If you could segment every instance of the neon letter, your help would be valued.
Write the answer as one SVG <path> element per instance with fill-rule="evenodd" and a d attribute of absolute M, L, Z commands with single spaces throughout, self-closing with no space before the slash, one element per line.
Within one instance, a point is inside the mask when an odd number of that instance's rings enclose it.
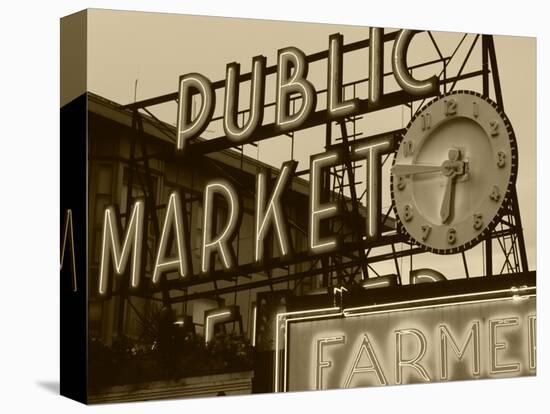
<path fill-rule="evenodd" d="M 407 51 L 411 40 L 417 32 L 412 30 L 401 30 L 397 36 L 393 46 L 392 55 L 392 64 L 394 76 L 397 82 L 404 91 L 416 96 L 431 94 L 436 93 L 438 89 L 438 77 L 435 75 L 427 79 L 421 81 L 414 78 L 409 72 L 407 65 Z"/>
<path fill-rule="evenodd" d="M 342 344 L 345 340 L 345 336 L 336 336 L 338 337 L 321 338 L 316 341 L 317 360 L 316 367 L 316 390 L 322 389 L 323 379 L 323 370 L 332 366 L 332 362 L 330 361 L 323 360 L 323 351 L 324 345 L 329 345 Z"/>
<path fill-rule="evenodd" d="M 342 52 L 343 40 L 343 36 L 338 33 L 330 36 L 329 41 L 328 71 L 327 94 L 327 108 L 329 116 L 334 117 L 346 116 L 356 112 L 360 101 L 356 98 L 342 102 L 343 88 L 342 83 L 343 61 Z"/>
<path fill-rule="evenodd" d="M 368 94 L 368 100 L 370 107 L 376 107 L 380 102 L 381 97 L 383 94 L 383 84 L 384 43 L 383 38 L 384 30 L 381 28 L 377 28 L 369 27 L 369 37 L 370 41 L 369 48 L 369 71 Z"/>
<path fill-rule="evenodd" d="M 234 317 L 233 313 L 229 310 L 218 310 L 216 309 L 212 311 L 205 311 L 205 323 L 204 321 L 205 331 L 204 329 L 205 334 L 204 337 L 205 343 L 208 343 L 213 336 L 214 332 L 215 325 L 219 323 L 230 321 Z M 214 319 L 217 321 L 214 324 Z"/>
<path fill-rule="evenodd" d="M 231 243 L 236 234 L 236 230 L 240 217 L 240 205 L 237 193 L 232 185 L 227 180 L 220 180 L 210 183 L 206 186 L 204 194 L 203 213 L 204 214 L 203 227 L 202 260 L 202 273 L 208 273 L 211 269 L 212 262 L 211 258 L 214 251 L 221 256 L 223 266 L 227 269 L 232 268 L 236 263 L 235 254 Z M 218 236 L 213 235 L 215 222 L 214 215 L 216 212 L 214 208 L 214 197 L 216 194 L 225 198 L 228 208 L 227 221 L 225 226 Z"/>
<path fill-rule="evenodd" d="M 440 325 L 439 329 L 440 335 L 440 346 L 441 368 L 441 380 L 447 380 L 448 376 L 447 343 L 449 343 L 452 349 L 460 361 L 463 359 L 467 347 L 472 340 L 473 344 L 473 375 L 478 376 L 480 375 L 480 345 L 479 322 L 475 321 L 472 325 L 472 327 L 466 339 L 463 344 L 462 348 L 459 348 L 446 325 Z"/>
<path fill-rule="evenodd" d="M 289 236 L 283 209 L 281 202 L 281 195 L 290 183 L 290 179 L 294 173 L 298 163 L 295 161 L 288 161 L 283 164 L 278 178 L 275 184 L 273 192 L 266 207 L 265 204 L 267 189 L 267 180 L 265 172 L 259 172 L 257 176 L 256 193 L 256 209 L 255 232 L 255 261 L 262 261 L 264 254 L 264 240 L 271 226 L 275 227 L 277 237 L 279 244 L 279 251 L 282 256 L 286 256 L 289 252 Z"/>
<path fill-rule="evenodd" d="M 536 370 L 536 316 L 528 316 L 528 334 L 529 334 L 528 338 L 529 370 Z"/>
<path fill-rule="evenodd" d="M 71 260 L 72 286 L 73 292 L 77 292 L 76 266 L 73 224 L 72 213 L 72 209 L 67 209 L 65 215 L 63 237 L 61 250 L 60 265 L 60 270 L 62 270 L 64 261 L 66 246 L 67 238 L 71 239 L 70 240 L 70 246 Z"/>
<path fill-rule="evenodd" d="M 215 106 L 215 94 L 211 82 L 203 75 L 196 73 L 180 76 L 178 97 L 177 122 L 177 149 L 183 151 L 188 140 L 198 136 L 205 130 L 213 114 Z M 193 97 L 193 93 L 198 93 L 202 99 L 200 110 L 193 121 L 190 119 L 192 115 Z"/>
<path fill-rule="evenodd" d="M 172 192 L 169 197 L 166 213 L 157 252 L 152 281 L 156 284 L 162 274 L 169 271 L 178 270 L 181 277 L 184 277 L 190 273 L 192 273 L 191 269 L 192 263 L 189 253 L 189 244 L 185 237 L 188 232 L 186 231 L 187 223 L 186 218 L 182 217 L 182 209 L 181 200 L 178 192 Z M 169 252 L 169 233 L 172 228 L 174 230 L 176 246 L 176 257 L 166 258 L 167 249 Z"/>
<path fill-rule="evenodd" d="M 250 110 L 247 122 L 241 127 L 238 126 L 239 81 L 240 67 L 239 63 L 231 63 L 226 66 L 226 79 L 224 109 L 224 120 L 223 125 L 225 133 L 228 139 L 235 142 L 242 142 L 247 140 L 254 132 L 258 125 L 261 125 L 263 119 L 265 88 L 265 76 L 266 58 L 263 56 L 255 56 L 252 62 L 252 72 L 250 96 Z"/>
<path fill-rule="evenodd" d="M 123 245 L 120 247 L 119 228 L 118 223 L 113 223 L 116 215 L 114 207 L 109 207 L 105 210 L 104 215 L 103 234 L 101 256 L 99 279 L 99 294 L 105 294 L 108 282 L 108 272 L 111 256 L 114 262 L 115 272 L 119 275 L 124 273 L 130 254 L 130 250 L 132 250 L 131 281 L 131 287 L 137 287 L 139 283 L 139 277 L 141 272 L 142 256 L 143 231 L 145 214 L 144 213 L 144 202 L 140 200 L 135 202 L 132 210 L 130 214 L 130 218 L 126 220 L 126 228 Z"/>
<path fill-rule="evenodd" d="M 320 238 L 320 221 L 335 216 L 338 212 L 338 206 L 334 203 L 327 203 L 321 204 L 321 193 L 322 189 L 321 174 L 323 168 L 339 164 L 339 154 L 335 151 L 327 152 L 311 156 L 310 161 L 310 215 L 309 219 L 310 245 L 310 249 L 316 251 L 324 251 L 336 248 L 339 242 L 337 236 L 326 237 L 323 239 Z"/>
<path fill-rule="evenodd" d="M 498 329 L 501 328 L 515 326 L 519 325 L 519 319 L 515 316 L 514 318 L 498 319 L 489 321 L 490 350 L 491 358 L 491 366 L 490 373 L 493 374 L 516 372 L 520 370 L 520 363 L 499 364 L 497 351 L 502 350 L 506 350 L 507 347 L 505 342 L 497 342 Z"/>
<path fill-rule="evenodd" d="M 423 357 L 425 355 L 427 342 L 425 337 L 422 332 L 416 329 L 396 330 L 396 370 L 395 374 L 396 380 L 396 384 L 402 384 L 402 368 L 406 366 L 413 368 L 418 372 L 425 381 L 429 382 L 430 378 L 426 370 L 418 363 Z M 402 358 L 403 349 L 402 348 L 402 337 L 405 335 L 413 335 L 418 341 L 420 348 L 416 356 L 410 359 L 404 360 Z"/>
<path fill-rule="evenodd" d="M 386 385 L 387 381 L 385 377 L 380 364 L 377 358 L 372 345 L 367 335 L 368 334 L 364 334 L 363 340 L 360 348 L 353 363 L 351 371 L 349 373 L 344 385 L 344 388 L 349 388 L 351 382 L 354 375 L 360 373 L 367 373 L 371 372 L 375 373 L 378 380 L 381 385 Z M 369 359 L 371 366 L 366 366 L 360 367 L 359 364 L 361 357 L 365 351 Z"/>
<path fill-rule="evenodd" d="M 275 123 L 281 132 L 298 129 L 316 107 L 316 92 L 312 84 L 306 80 L 308 69 L 308 65 L 304 53 L 300 50 L 294 47 L 288 47 L 278 51 L 278 62 L 277 77 L 276 100 Z M 302 100 L 300 109 L 292 115 L 289 115 L 290 97 L 295 94 L 301 95 Z"/>
<path fill-rule="evenodd" d="M 367 218 L 366 222 L 367 232 L 367 239 L 370 240 L 376 239 L 380 234 L 381 206 L 381 155 L 393 151 L 393 139 L 389 137 L 382 137 L 366 144 L 359 144 L 353 148 L 353 153 L 362 156 L 366 159 L 367 169 L 367 189 L 368 199 L 366 208 L 367 212 Z"/>

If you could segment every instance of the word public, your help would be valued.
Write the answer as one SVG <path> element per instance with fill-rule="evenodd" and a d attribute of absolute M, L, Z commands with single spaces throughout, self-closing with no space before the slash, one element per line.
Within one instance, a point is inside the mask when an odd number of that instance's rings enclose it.
<path fill-rule="evenodd" d="M 207 183 L 204 190 L 201 259 L 201 274 L 208 274 L 213 270 L 215 255 L 219 257 L 224 269 L 234 269 L 238 262 L 231 243 L 237 233 L 241 216 L 241 203 L 235 187 L 228 180 L 218 179 Z M 108 207 L 104 213 L 99 280 L 99 293 L 106 294 L 109 284 L 109 273 L 112 267 L 117 275 L 123 274 L 130 265 L 130 285 L 137 288 L 143 265 L 143 234 L 145 223 L 145 202 L 140 199 L 133 204 L 123 232 L 114 206 Z M 307 80 L 308 66 L 305 54 L 297 47 L 288 47 L 277 51 L 275 126 L 282 134 L 299 128 L 316 109 L 316 91 L 312 83 Z M 260 263 L 264 260 L 264 248 L 267 236 L 272 233 L 276 239 L 280 257 L 286 257 L 292 253 L 292 246 L 283 210 L 281 199 L 295 172 L 297 165 L 296 161 L 287 161 L 282 165 L 277 179 L 268 195 L 268 181 L 266 172 L 258 172 L 256 179 L 254 245 L 254 261 Z M 251 140 L 256 129 L 262 125 L 265 91 L 266 59 L 263 55 L 252 58 L 250 109 L 247 122 L 241 126 L 237 125 L 240 67 L 238 63 L 227 64 L 225 85 L 223 126 L 227 138 L 237 145 Z M 177 191 L 169 195 L 166 213 L 157 248 L 152 280 L 155 284 L 165 272 L 178 272 L 181 277 L 193 276 L 191 254 L 186 221 L 182 212 L 181 197 Z M 177 121 L 177 151 L 184 151 L 188 141 L 199 136 L 211 121 L 215 106 L 215 93 L 211 82 L 202 74 L 192 73 L 180 76 Z M 339 150 L 330 150 L 310 157 L 309 206 L 309 223 L 308 230 L 309 250 L 315 254 L 336 250 L 342 245 L 338 235 L 320 236 L 321 222 L 339 214 L 339 205 L 334 202 L 321 202 L 323 169 L 344 163 Z M 381 156 L 394 151 L 393 137 L 381 137 L 367 143 L 361 142 L 351 146 L 351 159 L 367 161 L 367 184 L 369 189 L 366 210 L 366 240 L 374 240 L 380 236 L 381 174 Z M 329 37 L 327 89 L 327 111 L 329 119 L 352 115 L 358 111 L 359 99 L 342 100 L 343 36 L 336 34 Z M 413 95 L 428 95 L 438 90 L 438 80 L 436 76 L 423 80 L 415 79 L 407 69 L 406 56 L 409 44 L 416 32 L 409 30 L 402 30 L 397 33 L 392 50 L 392 63 L 393 75 L 402 89 Z M 371 28 L 369 46 L 369 71 L 368 94 L 369 105 L 376 107 L 383 95 L 383 68 L 384 38 L 383 29 Z M 227 208 L 226 223 L 216 235 L 213 225 L 218 203 L 214 203 L 215 197 L 224 199 Z M 301 106 L 290 114 L 290 96 L 301 96 Z M 193 97 L 196 93 L 201 96 L 201 109 L 192 117 Z M 175 244 L 176 256 L 170 256 L 169 239 Z"/>
<path fill-rule="evenodd" d="M 296 47 L 286 47 L 278 51 L 276 71 L 275 104 L 275 127 L 281 134 L 297 130 L 316 109 L 317 93 L 313 84 L 307 79 L 308 63 L 305 53 Z M 253 140 L 256 129 L 262 125 L 264 113 L 266 80 L 266 57 L 261 55 L 252 58 L 252 70 L 250 74 L 250 96 L 248 118 L 242 126 L 238 125 L 240 63 L 228 63 L 226 70 L 223 110 L 223 126 L 226 137 L 236 144 L 242 144 Z M 180 77 L 179 82 L 177 122 L 177 150 L 184 151 L 189 140 L 196 138 L 206 129 L 212 118 L 216 104 L 216 95 L 212 82 L 200 73 L 189 73 Z M 359 98 L 343 100 L 342 92 L 343 54 L 343 37 L 340 33 L 329 36 L 327 86 L 327 117 L 331 119 L 354 115 L 359 109 Z M 415 79 L 408 70 L 406 57 L 409 45 L 416 32 L 411 30 L 401 30 L 397 33 L 393 46 L 391 58 L 393 75 L 398 85 L 406 92 L 415 96 L 434 94 L 440 85 L 436 75 L 423 80 Z M 380 103 L 384 93 L 383 88 L 384 34 L 381 28 L 369 28 L 368 91 L 368 103 L 370 108 L 375 109 Z M 196 115 L 192 116 L 193 98 L 196 94 L 201 97 L 201 108 Z M 301 105 L 291 114 L 290 97 L 300 97 Z"/>

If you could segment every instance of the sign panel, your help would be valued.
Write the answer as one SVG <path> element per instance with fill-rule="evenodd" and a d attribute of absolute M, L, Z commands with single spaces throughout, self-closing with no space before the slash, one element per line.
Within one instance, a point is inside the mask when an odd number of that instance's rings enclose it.
<path fill-rule="evenodd" d="M 536 374 L 536 316 L 535 295 L 511 298 L 487 299 L 457 304 L 439 304 L 412 308 L 405 306 L 397 309 L 378 311 L 375 307 L 344 311 L 335 317 L 289 321 L 285 378 L 288 391 L 313 390 L 471 379 L 511 377 Z"/>

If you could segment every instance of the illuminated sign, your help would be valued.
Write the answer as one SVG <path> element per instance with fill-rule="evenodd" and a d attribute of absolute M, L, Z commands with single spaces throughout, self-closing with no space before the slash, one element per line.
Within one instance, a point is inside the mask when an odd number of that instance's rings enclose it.
<path fill-rule="evenodd" d="M 239 323 L 240 329 L 242 332 L 242 320 L 238 306 L 233 305 L 228 307 L 211 309 L 204 312 L 204 339 L 206 344 L 211 341 L 214 336 L 215 328 L 218 325 L 222 325 L 231 322 L 235 322 Z"/>
<path fill-rule="evenodd" d="M 445 33 L 389 28 L 316 27 L 304 36 L 285 22 L 253 23 L 253 31 L 218 20 L 196 24 L 232 33 L 219 41 L 219 57 L 207 58 L 213 42 L 199 42 L 186 50 L 176 47 L 163 73 L 172 74 L 172 90 L 141 100 L 136 79 L 132 99 L 86 93 L 62 107 L 62 140 L 72 146 L 61 152 L 72 175 L 63 173 L 60 261 L 63 302 L 62 323 L 70 349 L 85 348 L 80 367 L 62 363 L 66 379 L 85 371 L 84 381 L 73 381 L 68 392 L 94 401 L 144 399 L 141 388 L 163 388 L 152 397 L 218 393 L 220 380 L 226 393 L 288 392 L 526 376 L 537 374 L 536 273 L 528 263 L 535 254 L 533 209 L 520 212 L 521 196 L 532 196 L 533 171 L 519 175 L 519 149 L 511 121 L 504 112 L 503 93 L 523 90 L 509 76 L 520 67 L 515 60 L 497 58 L 497 49 L 534 48 L 534 44 L 480 33 Z M 507 105 L 511 116 L 518 117 L 518 133 L 532 139 L 531 92 Z M 231 41 L 238 33 L 257 35 L 256 44 L 272 45 L 272 50 L 253 50 Z M 191 31 L 173 32 L 169 38 L 181 40 Z M 210 385 L 199 379 L 218 375 Z M 527 151 L 527 166 L 534 151 Z"/>
<path fill-rule="evenodd" d="M 202 227 L 201 274 L 209 274 L 214 268 L 213 263 L 217 255 L 225 270 L 230 270 L 239 265 L 231 241 L 236 237 L 242 215 L 240 197 L 233 183 L 219 179 L 208 182 L 204 189 Z M 99 294 L 107 293 L 108 279 L 112 257 L 115 272 L 119 275 L 124 274 L 131 253 L 131 287 L 137 287 L 139 283 L 143 250 L 144 202 L 140 200 L 133 204 L 129 220 L 124 230 L 121 226 L 114 206 L 108 207 L 104 213 L 99 285 Z M 256 182 L 254 254 L 255 262 L 262 263 L 264 259 L 264 243 L 269 231 L 273 230 L 281 258 L 287 256 L 293 251 L 292 241 L 287 228 L 288 224 L 283 211 L 281 197 L 288 188 L 297 166 L 295 160 L 283 163 L 273 188 L 269 192 L 266 171 L 258 171 Z M 157 283 L 163 273 L 173 271 L 185 278 L 193 274 L 187 224 L 183 214 L 181 198 L 177 191 L 169 195 L 164 222 L 157 245 L 152 282 Z M 342 244 L 336 235 L 320 236 L 321 222 L 339 215 L 339 206 L 333 202 L 321 202 L 321 194 L 324 190 L 321 177 L 325 169 L 343 163 L 340 151 L 334 150 L 311 156 L 309 215 L 309 249 L 313 254 L 337 250 Z M 380 236 L 381 178 L 381 156 L 394 150 L 393 138 L 383 137 L 373 141 L 354 144 L 351 149 L 353 159 L 367 160 L 367 181 L 370 189 L 368 198 L 366 224 L 367 240 L 375 240 Z M 214 234 L 214 227 L 220 206 L 227 212 L 224 223 L 216 223 L 221 229 L 218 234 Z M 170 250 L 168 244 L 172 238 L 177 254 L 173 257 L 165 257 Z M 120 234 L 124 232 L 124 240 L 121 245 Z"/>
<path fill-rule="evenodd" d="M 60 269 L 62 271 L 65 260 L 65 252 L 68 248 L 70 250 L 71 270 L 72 279 L 71 277 L 73 293 L 77 291 L 76 259 L 75 254 L 74 234 L 72 213 L 72 209 L 67 209 L 65 213 L 62 241 L 60 256 Z M 67 240 L 69 240 L 69 246 L 67 246 Z"/>
<path fill-rule="evenodd" d="M 434 303 L 434 298 L 390 304 L 381 304 L 340 310 L 339 308 L 283 314 L 278 316 L 278 332 L 287 332 L 286 341 L 281 334 L 277 339 L 279 350 L 277 361 L 276 391 L 291 391 L 372 386 L 440 381 L 534 375 L 536 370 L 536 316 L 534 288 L 523 288 L 520 294 L 502 297 L 489 296 L 492 292 L 442 298 Z"/>
<path fill-rule="evenodd" d="M 327 196 L 326 174 L 330 169 L 349 162 L 364 161 L 366 166 L 366 188 L 364 244 L 353 249 L 370 248 L 369 243 L 379 241 L 382 230 L 382 155 L 396 153 L 391 172 L 390 187 L 398 231 L 425 249 L 440 254 L 458 253 L 480 242 L 496 225 L 496 217 L 504 213 L 516 177 L 517 152 L 514 134 L 506 117 L 489 99 L 468 91 L 452 91 L 429 102 L 411 122 L 402 141 L 392 135 L 364 138 L 310 157 L 309 180 L 308 245 L 307 255 L 335 253 L 345 248 L 341 235 L 328 233 L 326 224 L 342 215 L 341 205 Z M 282 164 L 274 184 L 270 183 L 267 170 L 257 172 L 254 206 L 253 263 L 239 263 L 232 243 L 239 230 L 243 205 L 235 184 L 227 180 L 215 179 L 204 183 L 200 272 L 193 272 L 187 216 L 182 210 L 182 202 L 177 191 L 170 194 L 159 239 L 153 249 L 155 255 L 152 282 L 157 284 L 165 272 L 177 272 L 181 278 L 211 274 L 220 269 L 235 272 L 240 265 L 262 266 L 266 259 L 265 242 L 273 236 L 281 264 L 292 256 L 294 249 L 281 201 L 298 167 L 294 160 Z M 235 62 L 227 64 L 223 105 L 223 127 L 225 136 L 232 144 L 239 145 L 257 140 L 256 131 L 263 126 L 267 69 L 264 55 L 252 58 L 252 71 L 244 77 L 240 75 L 240 65 Z M 287 47 L 278 51 L 276 66 L 272 67 L 276 76 L 274 124 L 275 132 L 282 134 L 298 130 L 316 110 L 318 92 L 308 78 L 308 57 L 297 47 Z M 144 203 L 138 200 L 131 207 L 130 218 L 122 229 L 113 206 L 106 208 L 104 217 L 98 292 L 107 294 L 110 270 L 120 275 L 129 270 L 131 287 L 138 287 L 142 274 Z M 211 81 L 202 74 L 190 73 L 179 77 L 176 148 L 182 155 L 189 140 L 199 137 L 212 120 L 216 104 L 216 91 Z M 327 53 L 326 118 L 330 121 L 352 116 L 358 113 L 361 102 L 359 98 L 347 99 L 343 96 L 343 63 L 344 39 L 340 33 L 329 36 Z M 432 96 L 439 91 L 437 75 L 421 80 L 412 77 L 406 62 L 407 50 L 416 32 L 408 29 L 390 33 L 395 38 L 391 52 L 392 72 L 399 87 L 410 96 Z M 369 75 L 367 104 L 370 109 L 377 110 L 385 95 L 383 85 L 384 33 L 382 29 L 370 28 L 369 61 L 365 68 Z M 238 117 L 240 82 L 250 80 L 250 101 L 246 119 Z M 196 112 L 191 110 L 196 95 L 200 97 L 200 109 Z M 463 135 L 446 133 L 450 128 L 466 131 Z M 443 178 L 447 184 L 442 197 L 439 183 Z M 484 201 L 483 205 L 472 204 L 473 199 Z M 177 252 L 173 257 L 166 257 L 171 250 Z M 122 244 L 119 236 L 124 230 L 124 239 Z M 485 142 L 482 152 L 479 142 Z"/>
<path fill-rule="evenodd" d="M 290 132 L 299 128 L 315 111 L 317 103 L 317 92 L 313 84 L 307 79 L 308 71 L 308 64 L 305 53 L 296 47 L 286 47 L 278 51 L 275 90 L 276 101 L 275 110 L 275 127 L 281 133 Z M 238 143 L 246 142 L 253 136 L 256 129 L 262 125 L 265 93 L 266 59 L 263 55 L 252 58 L 251 86 L 248 121 L 241 127 L 237 125 L 240 65 L 236 63 L 227 64 L 225 84 L 223 120 L 224 131 L 228 139 Z M 180 76 L 178 98 L 177 125 L 177 150 L 185 151 L 187 141 L 200 136 L 211 120 L 215 109 L 215 93 L 211 81 L 202 74 L 193 73 Z M 340 33 L 329 36 L 327 82 L 327 116 L 332 119 L 355 115 L 359 109 L 359 99 L 343 100 L 342 92 L 343 66 L 343 37 Z M 397 35 L 391 54 L 392 70 L 396 81 L 403 91 L 416 96 L 431 95 L 438 90 L 438 77 L 434 75 L 428 79 L 420 80 L 413 77 L 408 70 L 406 57 L 409 45 L 416 32 L 412 30 L 400 30 Z M 383 29 L 370 28 L 369 63 L 364 65 L 370 80 L 368 86 L 369 105 L 377 107 L 384 93 L 383 86 L 383 62 L 384 50 Z M 193 120 L 191 114 L 194 94 L 200 96 L 201 106 Z M 299 98 L 299 107 L 291 113 L 290 96 Z"/>
<path fill-rule="evenodd" d="M 119 275 L 123 274 L 125 270 L 131 254 L 131 286 L 135 288 L 139 283 L 140 279 L 143 251 L 143 232 L 145 216 L 145 204 L 143 200 L 139 200 L 134 203 L 125 231 L 124 240 L 121 247 L 120 238 L 120 227 L 114 207 L 109 207 L 105 210 L 104 215 L 102 243 L 99 278 L 99 293 L 104 295 L 107 291 L 111 257 L 113 259 L 115 272 Z"/>
<path fill-rule="evenodd" d="M 181 203 L 181 198 L 178 192 L 174 192 L 170 195 L 167 208 L 156 258 L 153 276 L 153 282 L 156 283 L 159 279 L 162 273 L 172 270 L 177 270 L 180 276 L 183 277 L 193 272 L 190 270 L 192 263 L 188 247 L 189 243 L 185 238 L 187 222 L 182 218 Z M 163 259 L 168 247 L 168 236 L 171 228 L 174 230 L 177 255 L 175 258 Z"/>
<path fill-rule="evenodd" d="M 221 257 L 222 262 L 226 269 L 232 268 L 235 264 L 236 258 L 231 242 L 236 234 L 235 233 L 240 216 L 240 212 L 239 208 L 240 204 L 238 195 L 233 186 L 227 180 L 219 180 L 210 183 L 206 186 L 204 194 L 204 210 L 203 231 L 202 256 L 202 264 L 201 269 L 203 273 L 208 273 L 212 265 L 212 256 L 215 252 Z M 224 197 L 226 201 L 228 209 L 228 215 L 226 223 L 221 232 L 217 235 L 213 235 L 213 227 L 214 194 Z"/>
<path fill-rule="evenodd" d="M 284 163 L 281 169 L 280 174 L 276 182 L 271 196 L 264 212 L 263 209 L 267 195 L 267 180 L 265 171 L 258 173 L 257 177 L 256 192 L 257 190 L 256 205 L 255 236 L 255 261 L 262 261 L 264 248 L 263 242 L 271 225 L 276 229 L 274 233 L 278 240 L 281 257 L 289 254 L 291 249 L 291 245 L 281 200 L 281 195 L 290 184 L 292 175 L 295 171 L 298 163 L 294 161 Z"/>

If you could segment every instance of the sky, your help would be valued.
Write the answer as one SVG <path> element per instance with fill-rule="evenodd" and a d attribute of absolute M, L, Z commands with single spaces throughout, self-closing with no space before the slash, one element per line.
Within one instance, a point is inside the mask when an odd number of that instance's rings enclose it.
<path fill-rule="evenodd" d="M 342 32 L 345 44 L 368 38 L 368 27 L 285 22 L 138 12 L 118 12 L 93 9 L 89 11 L 88 30 L 88 90 L 120 104 L 153 97 L 176 91 L 179 75 L 198 71 L 213 81 L 224 79 L 226 63 L 240 62 L 242 72 L 250 72 L 252 57 L 262 54 L 267 57 L 268 66 L 276 63 L 277 49 L 295 45 L 307 54 L 327 49 L 329 35 Z M 517 185 L 530 268 L 535 269 L 536 211 L 536 97 L 535 90 L 536 44 L 534 38 L 505 36 L 494 36 L 506 115 L 510 118 L 516 134 L 519 150 L 519 170 Z M 410 118 L 409 110 L 404 108 L 394 109 L 366 115 L 356 126 L 365 136 L 406 126 Z M 290 158 L 291 140 L 279 137 L 261 142 L 258 148 L 246 145 L 245 154 L 277 167 Z M 298 169 L 307 168 L 310 155 L 324 151 L 324 128 L 314 128 L 296 134 L 293 153 L 299 164 Z M 344 83 L 367 77 L 368 50 L 364 49 L 344 56 Z M 408 60 L 409 65 L 436 59 L 438 55 L 425 32 L 414 37 L 409 49 Z M 421 255 L 415 267 L 423 263 L 451 275 L 462 262 L 458 257 L 440 257 L 432 255 Z M 433 32 L 443 56 L 450 56 L 462 37 L 463 33 Z M 319 90 L 326 87 L 326 61 L 311 65 L 308 78 Z M 176 105 L 171 103 L 150 108 L 160 119 L 175 125 Z M 475 35 L 468 35 L 448 68 L 450 73 L 456 73 Z M 469 272 L 476 274 L 482 273 L 481 246 L 466 253 L 472 264 Z M 479 70 L 480 41 L 463 71 Z M 221 136 L 221 124 L 212 123 L 203 135 L 207 138 Z M 389 174 L 385 171 L 383 185 L 383 206 L 389 206 Z M 481 90 L 481 80 L 464 81 L 455 88 Z M 434 65 L 415 73 L 420 79 L 441 70 L 441 66 Z M 266 99 L 271 102 L 274 95 L 274 79 L 267 79 Z M 245 109 L 248 99 L 247 84 L 241 91 L 241 108 Z M 386 91 L 396 90 L 396 83 L 389 77 L 385 82 Z M 385 68 L 390 68 L 390 43 L 385 52 Z M 223 95 L 219 95 L 215 115 L 219 115 Z M 366 84 L 358 92 L 359 97 L 366 98 Z M 364 171 L 359 173 L 358 179 L 364 178 Z"/>

